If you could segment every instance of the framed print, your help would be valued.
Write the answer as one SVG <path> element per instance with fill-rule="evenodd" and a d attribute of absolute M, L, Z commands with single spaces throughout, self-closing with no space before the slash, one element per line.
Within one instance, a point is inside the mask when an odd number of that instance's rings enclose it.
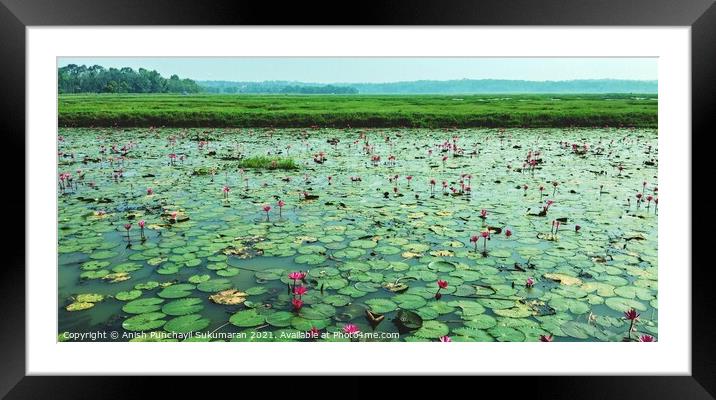
<path fill-rule="evenodd" d="M 712 398 L 715 392 L 710 334 L 710 269 L 692 262 L 692 131 L 705 130 L 713 103 L 714 8 L 710 2 L 564 4 L 558 1 L 511 5 L 522 11 L 506 13 L 506 4 L 381 5 L 341 17 L 290 9 L 270 15 L 257 5 L 177 3 L 170 13 L 160 5 L 81 1 L 54 2 L 2 0 L 3 95 L 8 197 L 20 199 L 18 164 L 24 166 L 23 202 L 6 225 L 10 261 L 4 271 L 3 392 L 9 398 L 94 396 L 121 395 L 131 388 L 125 375 L 520 375 L 526 386 L 552 398 L 604 398 L 634 396 Z M 364 388 L 365 381 L 357 378 L 348 385 Z"/>

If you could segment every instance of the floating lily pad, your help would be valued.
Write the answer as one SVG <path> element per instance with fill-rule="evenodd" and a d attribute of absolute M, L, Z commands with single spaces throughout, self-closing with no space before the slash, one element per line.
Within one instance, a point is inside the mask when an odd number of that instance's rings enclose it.
<path fill-rule="evenodd" d="M 115 296 L 116 299 L 122 301 L 128 301 L 136 299 L 140 297 L 143 291 L 139 290 L 132 290 L 130 291 L 124 291 L 118 292 Z"/>
<path fill-rule="evenodd" d="M 169 332 L 178 333 L 189 333 L 203 330 L 210 324 L 210 320 L 206 318 L 202 318 L 202 316 L 198 314 L 190 314 L 181 316 L 168 321 L 164 326 L 164 329 Z"/>
<path fill-rule="evenodd" d="M 165 300 L 158 298 L 144 298 L 131 301 L 125 304 L 122 308 L 124 312 L 132 314 L 140 314 L 153 312 L 161 309 L 161 305 Z"/>
<path fill-rule="evenodd" d="M 167 299 L 171 299 L 184 297 L 189 296 L 196 287 L 191 284 L 175 284 L 165 288 L 158 293 L 158 296 Z"/>
<path fill-rule="evenodd" d="M 163 319 L 166 315 L 159 312 L 150 312 L 141 314 L 130 317 L 123 321 L 122 326 L 126 331 L 145 331 L 160 328 L 167 322 Z"/>
<path fill-rule="evenodd" d="M 418 337 L 432 339 L 436 339 L 448 335 L 449 331 L 449 327 L 445 324 L 441 322 L 434 320 L 430 320 L 428 321 L 424 321 L 421 328 L 414 332 L 414 335 Z"/>
<path fill-rule="evenodd" d="M 259 313 L 253 309 L 248 310 L 240 311 L 232 315 L 229 320 L 233 325 L 240 327 L 252 327 L 257 326 L 263 324 L 266 320 L 265 315 Z"/>
<path fill-rule="evenodd" d="M 390 300 L 386 299 L 374 298 L 376 299 L 370 299 L 365 302 L 370 308 L 374 312 L 378 313 L 383 314 L 396 310 L 398 308 L 397 304 Z"/>
<path fill-rule="evenodd" d="M 235 289 L 230 289 L 226 290 L 223 290 L 208 297 L 213 302 L 217 304 L 233 305 L 240 304 L 246 301 L 246 296 L 249 295 L 245 292 L 242 292 Z"/>
<path fill-rule="evenodd" d="M 196 286 L 196 289 L 202 292 L 212 293 L 221 291 L 226 290 L 232 287 L 232 283 L 226 279 L 215 279 L 207 281 L 201 283 Z"/>
<path fill-rule="evenodd" d="M 202 300 L 198 298 L 181 298 L 183 299 L 175 300 L 165 304 L 162 308 L 162 313 L 173 316 L 179 316 L 196 313 L 202 310 L 204 307 L 202 304 Z"/>

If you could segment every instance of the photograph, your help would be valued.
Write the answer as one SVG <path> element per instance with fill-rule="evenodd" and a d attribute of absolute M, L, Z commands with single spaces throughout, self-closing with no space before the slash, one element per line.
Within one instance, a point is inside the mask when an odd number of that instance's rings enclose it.
<path fill-rule="evenodd" d="M 657 57 L 89 57 L 56 57 L 57 129 L 57 321 L 56 342 L 632 342 L 658 342 L 659 97 Z"/>

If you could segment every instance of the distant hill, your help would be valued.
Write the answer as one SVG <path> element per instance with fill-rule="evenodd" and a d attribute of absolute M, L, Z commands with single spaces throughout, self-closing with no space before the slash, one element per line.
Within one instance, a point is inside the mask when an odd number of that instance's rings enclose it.
<path fill-rule="evenodd" d="M 224 81 L 196 81 L 206 93 L 271 93 L 276 94 L 285 93 L 316 94 L 320 93 L 339 94 L 475 94 L 502 93 L 658 93 L 658 81 L 601 79 L 587 80 L 547 81 L 506 80 L 486 79 L 462 79 L 444 81 L 428 80 L 381 83 L 338 83 L 326 84 L 286 81 L 240 82 Z"/>

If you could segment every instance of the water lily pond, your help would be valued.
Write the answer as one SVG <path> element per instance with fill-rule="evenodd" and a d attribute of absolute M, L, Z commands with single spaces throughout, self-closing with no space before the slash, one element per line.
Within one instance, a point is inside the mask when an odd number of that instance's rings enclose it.
<path fill-rule="evenodd" d="M 657 286 L 658 154 L 656 130 L 617 128 L 587 129 L 143 129 L 65 129 L 58 131 L 58 185 L 58 340 L 90 341 L 90 333 L 107 332 L 106 341 L 611 341 L 639 341 L 642 336 L 657 337 Z M 624 314 L 632 309 L 640 315 L 634 321 Z"/>

